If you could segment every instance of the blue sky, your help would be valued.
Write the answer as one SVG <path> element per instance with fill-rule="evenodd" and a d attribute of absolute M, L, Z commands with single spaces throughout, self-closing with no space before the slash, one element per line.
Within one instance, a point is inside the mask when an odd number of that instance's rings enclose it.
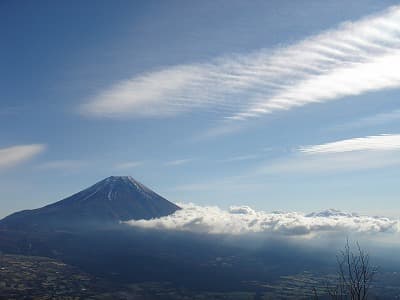
<path fill-rule="evenodd" d="M 222 206 L 245 205 L 268 211 L 278 210 L 310 212 L 332 207 L 361 213 L 399 216 L 397 179 L 400 174 L 400 106 L 398 102 L 400 82 L 400 7 L 393 1 L 304 1 L 106 1 L 65 2 L 41 1 L 1 1 L 0 6 L 0 186 L 2 193 L 1 217 L 17 210 L 37 207 L 56 201 L 110 175 L 131 175 L 170 200 Z"/>

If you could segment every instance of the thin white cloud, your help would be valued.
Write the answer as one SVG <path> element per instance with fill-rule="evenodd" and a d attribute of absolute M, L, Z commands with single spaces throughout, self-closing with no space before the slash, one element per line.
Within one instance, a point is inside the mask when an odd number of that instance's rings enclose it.
<path fill-rule="evenodd" d="M 266 163 L 255 172 L 261 174 L 270 174 L 270 175 L 282 173 L 287 174 L 304 174 L 327 173 L 335 173 L 359 171 L 374 169 L 379 169 L 396 167 L 400 167 L 400 153 L 397 151 L 348 151 L 350 152 L 327 153 L 316 155 L 311 155 L 302 153 L 293 155 L 287 158 L 280 159 L 272 162 Z"/>
<path fill-rule="evenodd" d="M 178 166 L 183 165 L 189 163 L 193 161 L 193 159 L 177 159 L 179 160 L 175 160 L 169 161 L 163 164 L 166 166 Z"/>
<path fill-rule="evenodd" d="M 236 162 L 252 160 L 259 158 L 259 155 L 253 154 L 249 154 L 247 155 L 242 155 L 236 156 L 221 160 L 218 162 L 224 162 L 222 163 L 229 162 Z"/>
<path fill-rule="evenodd" d="M 257 173 L 264 174 L 287 173 L 312 173 L 335 172 L 344 172 L 395 167 L 400 165 L 400 135 L 394 134 L 386 134 L 382 135 L 369 136 L 342 140 L 323 144 L 300 147 L 288 156 L 265 164 L 258 169 Z"/>
<path fill-rule="evenodd" d="M 328 153 L 335 153 L 355 151 L 367 151 L 365 150 L 385 151 L 400 150 L 400 135 L 390 134 L 386 134 L 384 135 L 379 135 L 348 139 L 324 144 L 302 147 L 300 149 L 301 152 L 309 154 Z"/>
<path fill-rule="evenodd" d="M 0 107 L 0 116 L 9 116 L 18 114 L 22 112 L 25 108 L 26 107 L 20 106 L 9 106 L 7 107 Z"/>
<path fill-rule="evenodd" d="M 53 160 L 55 161 L 51 161 L 45 162 L 39 165 L 38 168 L 44 170 L 61 170 L 68 171 L 77 170 L 87 165 L 87 162 L 86 162 L 79 160 Z"/>
<path fill-rule="evenodd" d="M 219 179 L 215 179 L 215 180 L 197 183 L 189 183 L 177 186 L 170 190 L 182 192 L 188 191 L 192 192 L 205 191 L 215 191 L 220 192 L 225 190 L 234 191 L 245 191 L 243 190 L 253 191 L 257 188 L 265 188 L 266 186 L 265 182 L 259 183 L 261 182 L 248 182 L 250 181 L 243 182 L 239 181 L 236 177 L 231 178 Z M 246 176 L 243 176 L 244 179 L 247 179 Z"/>
<path fill-rule="evenodd" d="M 3 169 L 15 166 L 31 159 L 45 150 L 46 146 L 42 144 L 30 144 L 28 145 L 20 145 L 4 148 L 0 148 L 0 170 Z"/>
<path fill-rule="evenodd" d="M 400 87 L 400 74 L 397 67 L 400 63 L 400 6 L 394 6 L 381 13 L 367 17 L 355 22 L 346 22 L 331 30 L 326 31 L 289 46 L 277 49 L 263 49 L 253 53 L 217 58 L 208 63 L 178 65 L 139 75 L 125 81 L 119 82 L 97 94 L 81 107 L 81 112 L 87 115 L 102 117 L 160 116 L 173 115 L 192 110 L 206 109 L 220 113 L 227 117 L 229 127 L 237 121 L 298 107 L 313 103 L 321 103 L 367 92 Z M 225 129 L 217 129 L 215 134 L 230 132 Z"/>
<path fill-rule="evenodd" d="M 142 161 L 130 161 L 126 162 L 123 162 L 119 163 L 114 166 L 117 169 L 130 169 L 138 167 L 144 164 L 144 162 Z"/>
<path fill-rule="evenodd" d="M 357 120 L 344 123 L 333 127 L 332 129 L 340 129 L 359 128 L 373 126 L 390 123 L 391 122 L 400 121 L 400 109 L 392 111 L 383 113 L 376 114 L 371 116 L 364 117 Z"/>
<path fill-rule="evenodd" d="M 265 187 L 268 180 L 268 176 L 274 176 L 278 174 L 307 174 L 314 175 L 320 173 L 329 173 L 356 172 L 366 170 L 400 167 L 400 135 L 396 134 L 384 134 L 382 135 L 368 136 L 342 140 L 316 145 L 303 146 L 292 150 L 284 149 L 280 149 L 282 156 L 278 158 L 271 158 L 260 156 L 249 156 L 237 157 L 238 160 L 243 159 L 257 159 L 257 165 L 252 167 L 236 176 L 227 177 L 208 181 L 187 183 L 174 188 L 175 191 L 193 191 L 214 190 L 221 191 L 221 189 L 234 190 L 250 190 L 261 187 Z M 235 161 L 236 157 L 224 161 Z M 270 147 L 265 149 L 269 151 Z"/>
<path fill-rule="evenodd" d="M 230 234 L 235 235 L 252 233 L 303 236 L 313 236 L 328 233 L 337 232 L 344 233 L 381 234 L 385 233 L 390 234 L 396 234 L 400 233 L 400 221 L 396 219 L 391 219 L 383 217 L 378 217 L 362 216 L 352 213 L 345 213 L 335 210 L 328 210 L 318 213 L 306 214 L 295 212 L 278 212 L 270 213 L 262 211 L 256 211 L 247 206 L 237 206 L 231 207 L 229 211 L 223 210 L 215 206 L 199 206 L 192 204 L 179 204 L 183 209 L 178 211 L 171 215 L 157 219 L 145 220 L 133 220 L 126 222 L 130 225 L 145 228 L 151 228 L 165 230 L 189 231 L 213 234 Z"/>

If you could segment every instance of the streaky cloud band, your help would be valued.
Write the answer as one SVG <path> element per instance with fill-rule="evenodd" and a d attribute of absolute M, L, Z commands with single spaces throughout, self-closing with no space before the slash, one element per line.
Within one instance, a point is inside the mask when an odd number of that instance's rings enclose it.
<path fill-rule="evenodd" d="M 213 59 L 209 62 L 187 64 L 171 66 L 138 75 L 110 86 L 99 92 L 80 107 L 80 111 L 85 115 L 89 116 L 113 118 L 170 116 L 195 110 L 205 110 L 222 114 L 229 123 L 245 120 L 314 103 L 322 103 L 342 98 L 346 96 L 359 95 L 367 92 L 400 87 L 400 74 L 397 69 L 400 59 L 400 6 L 393 6 L 380 13 L 366 17 L 358 21 L 343 23 L 335 29 L 325 31 L 289 46 L 273 49 L 262 49 L 252 53 L 232 55 Z"/>

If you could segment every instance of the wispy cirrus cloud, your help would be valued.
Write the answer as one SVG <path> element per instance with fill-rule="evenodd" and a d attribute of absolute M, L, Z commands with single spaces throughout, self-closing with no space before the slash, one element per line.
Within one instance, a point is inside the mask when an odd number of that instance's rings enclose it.
<path fill-rule="evenodd" d="M 221 189 L 234 190 L 253 190 L 261 187 L 265 187 L 271 175 L 274 176 L 278 174 L 312 174 L 310 175 L 329 173 L 329 174 L 387 168 L 391 168 L 400 166 L 400 135 L 396 134 L 383 134 L 381 135 L 359 137 L 314 145 L 302 146 L 289 151 L 288 149 L 280 149 L 282 155 L 279 157 L 269 158 L 262 155 L 247 155 L 229 158 L 222 162 L 246 160 L 252 160 L 256 161 L 256 165 L 237 175 L 228 177 L 199 182 L 192 182 L 181 185 L 174 188 L 175 191 L 197 191 L 210 190 L 221 191 Z M 266 148 L 267 152 L 272 148 Z"/>
<path fill-rule="evenodd" d="M 349 139 L 337 141 L 319 145 L 315 145 L 303 147 L 299 148 L 301 152 L 309 154 L 326 153 L 336 153 L 354 151 L 361 151 L 370 150 L 381 151 L 400 150 L 400 135 L 390 134 L 382 134 L 384 135 L 369 136 Z"/>
<path fill-rule="evenodd" d="M 38 169 L 45 170 L 56 170 L 69 171 L 78 170 L 88 164 L 87 162 L 79 160 L 55 160 L 51 161 L 48 161 L 43 163 L 38 166 Z"/>
<path fill-rule="evenodd" d="M 388 112 L 379 113 L 374 115 L 365 117 L 352 121 L 337 125 L 331 128 L 332 129 L 340 129 L 359 128 L 378 125 L 385 124 L 397 121 L 400 121 L 400 109 L 399 109 Z"/>
<path fill-rule="evenodd" d="M 323 32 L 286 47 L 274 49 L 264 49 L 248 54 L 233 55 L 214 59 L 208 63 L 199 63 L 173 66 L 138 75 L 124 81 L 118 82 L 95 95 L 79 108 L 82 113 L 91 116 L 116 118 L 127 117 L 145 117 L 174 115 L 188 111 L 205 109 L 221 113 L 229 124 L 263 115 L 291 109 L 313 103 L 321 103 L 367 92 L 400 87 L 400 74 L 397 69 L 400 62 L 400 6 L 394 6 L 380 13 L 366 17 L 356 22 L 346 22 L 334 29 Z M 216 130 L 223 133 L 227 130 Z"/>
<path fill-rule="evenodd" d="M 115 164 L 115 169 L 117 169 L 121 170 L 135 168 L 143 165 L 145 163 L 142 161 L 126 161 L 128 162 L 123 162 Z"/>
<path fill-rule="evenodd" d="M 188 183 L 176 186 L 170 189 L 174 191 L 184 192 L 188 191 L 192 192 L 209 191 L 214 191 L 219 192 L 224 190 L 235 191 L 245 191 L 243 190 L 251 191 L 257 188 L 265 188 L 266 184 L 265 182 L 254 182 L 253 178 L 254 179 L 257 174 L 253 174 L 249 175 L 244 173 L 243 175 L 220 178 L 209 179 L 205 181 L 192 183 Z"/>
<path fill-rule="evenodd" d="M 9 106 L 5 107 L 0 107 L 0 116 L 10 116 L 18 114 L 25 110 L 25 107 L 21 106 Z"/>
<path fill-rule="evenodd" d="M 28 145 L 18 145 L 10 147 L 4 148 L 0 148 L 0 170 L 3 169 L 13 167 L 19 164 L 27 161 L 31 159 L 37 155 L 43 152 L 47 147 L 43 144 L 30 144 Z"/>
<path fill-rule="evenodd" d="M 341 140 L 317 145 L 312 145 L 300 147 L 289 156 L 269 163 L 259 169 L 260 173 L 309 173 L 358 171 L 362 170 L 375 169 L 398 166 L 400 165 L 400 135 L 394 134 L 382 134 L 384 135 L 367 136 Z"/>
<path fill-rule="evenodd" d="M 392 151 L 350 151 L 348 152 L 327 153 L 316 155 L 310 155 L 302 153 L 301 154 L 297 153 L 289 157 L 266 163 L 256 171 L 260 174 L 313 174 L 336 173 L 350 172 L 377 169 L 400 167 L 400 153 Z"/>
<path fill-rule="evenodd" d="M 189 163 L 193 161 L 193 159 L 177 159 L 179 160 L 174 160 L 168 161 L 163 164 L 166 166 L 178 166 L 183 165 Z"/>
<path fill-rule="evenodd" d="M 245 155 L 242 155 L 230 157 L 225 159 L 219 160 L 219 162 L 226 163 L 238 162 L 243 161 L 254 160 L 261 157 L 259 156 L 261 155 L 253 154 L 249 154 Z"/>

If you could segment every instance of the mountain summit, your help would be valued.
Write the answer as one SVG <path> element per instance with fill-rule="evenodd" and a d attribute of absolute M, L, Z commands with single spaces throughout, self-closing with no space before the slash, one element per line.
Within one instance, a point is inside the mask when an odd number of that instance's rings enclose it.
<path fill-rule="evenodd" d="M 52 228 L 78 226 L 82 224 L 113 223 L 117 223 L 120 221 L 157 218 L 171 214 L 180 209 L 178 206 L 162 197 L 129 176 L 111 176 L 69 197 L 57 202 L 38 209 L 21 211 L 13 214 L 0 221 L 0 225 L 4 227 L 17 229 L 29 227 L 33 228 L 38 227 Z"/>

